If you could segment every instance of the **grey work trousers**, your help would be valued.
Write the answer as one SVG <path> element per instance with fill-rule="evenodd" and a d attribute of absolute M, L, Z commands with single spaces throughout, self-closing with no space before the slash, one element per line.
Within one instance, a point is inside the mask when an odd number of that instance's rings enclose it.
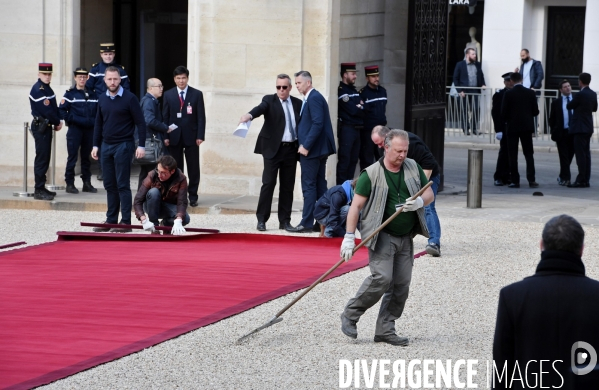
<path fill-rule="evenodd" d="M 375 250 L 369 249 L 369 266 L 372 273 L 364 281 L 355 296 L 348 303 L 344 311 L 344 316 L 357 322 L 364 312 L 377 303 L 382 296 L 382 300 L 375 330 L 375 336 L 386 336 L 395 334 L 395 320 L 399 318 L 403 312 L 408 295 L 414 261 L 412 235 L 396 237 L 384 232 L 379 232 Z"/>

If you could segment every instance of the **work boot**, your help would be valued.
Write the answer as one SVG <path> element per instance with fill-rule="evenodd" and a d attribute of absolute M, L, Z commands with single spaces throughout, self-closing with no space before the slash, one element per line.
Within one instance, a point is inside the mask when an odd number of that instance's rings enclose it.
<path fill-rule="evenodd" d="M 409 342 L 408 338 L 404 337 L 401 337 L 395 334 L 391 334 L 393 335 L 389 335 L 381 336 L 375 335 L 374 340 L 374 342 L 383 342 L 396 346 L 406 346 L 410 343 Z"/>
<path fill-rule="evenodd" d="M 125 233 L 132 232 L 132 229 L 127 227 L 123 227 L 121 228 L 111 228 L 109 231 L 109 232 L 114 233 Z M 126 224 L 121 221 L 121 222 L 118 223 L 121 225 L 128 225 L 130 224 Z"/>
<path fill-rule="evenodd" d="M 54 199 L 54 196 L 50 194 L 47 193 L 47 192 L 40 189 L 35 189 L 34 195 L 34 199 L 39 200 L 46 200 L 50 201 Z"/>
<path fill-rule="evenodd" d="M 67 184 L 65 192 L 73 194 L 78 194 L 79 192 L 79 190 L 73 185 L 75 184 Z"/>
<path fill-rule="evenodd" d="M 54 197 L 55 195 L 56 197 L 56 192 L 52 191 L 50 191 L 45 187 L 43 187 L 42 190 L 43 191 L 48 194 Z"/>
<path fill-rule="evenodd" d="M 357 325 L 356 327 L 357 321 L 349 320 L 342 312 L 341 317 L 341 329 L 343 333 L 347 336 L 351 338 L 356 339 L 358 334 L 357 331 Z"/>
<path fill-rule="evenodd" d="M 91 182 L 88 181 L 83 183 L 82 192 L 98 193 L 96 188 L 92 186 Z"/>

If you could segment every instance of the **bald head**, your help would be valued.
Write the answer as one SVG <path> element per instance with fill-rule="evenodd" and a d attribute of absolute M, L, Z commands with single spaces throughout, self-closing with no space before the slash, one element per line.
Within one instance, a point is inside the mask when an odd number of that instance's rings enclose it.
<path fill-rule="evenodd" d="M 159 79 L 155 78 L 149 78 L 147 82 L 147 92 L 151 94 L 156 98 L 158 98 L 162 96 L 163 92 L 163 85 L 161 81 Z"/>
<path fill-rule="evenodd" d="M 391 129 L 386 126 L 379 125 L 374 127 L 371 133 L 371 138 L 373 142 L 374 143 L 380 148 L 384 148 L 385 139 L 388 134 L 391 130 Z"/>

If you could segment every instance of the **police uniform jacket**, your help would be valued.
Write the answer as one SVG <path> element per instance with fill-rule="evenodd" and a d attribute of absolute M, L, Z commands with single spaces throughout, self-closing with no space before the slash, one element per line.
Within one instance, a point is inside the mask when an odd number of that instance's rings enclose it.
<path fill-rule="evenodd" d="M 380 86 L 374 89 L 367 85 L 359 91 L 361 99 L 364 103 L 364 124 L 366 128 L 371 131 L 377 125 L 387 125 L 386 115 L 387 95 L 386 89 Z"/>
<path fill-rule="evenodd" d="M 107 89 L 106 85 L 104 81 L 105 72 L 106 68 L 110 66 L 114 66 L 119 69 L 119 72 L 121 77 L 121 81 L 120 85 L 126 90 L 130 90 L 130 82 L 127 74 L 124 67 L 121 65 L 114 63 L 107 64 L 102 61 L 98 63 L 93 64 L 91 69 L 89 73 L 89 78 L 85 85 L 88 90 L 93 90 L 98 95 L 105 93 Z"/>
<path fill-rule="evenodd" d="M 54 91 L 51 89 L 50 85 L 44 83 L 39 79 L 33 86 L 29 96 L 32 116 L 41 118 L 42 119 L 48 119 L 50 125 L 58 126 L 61 119 L 58 110 Z"/>
<path fill-rule="evenodd" d="M 60 103 L 58 110 L 59 110 L 60 118 L 64 120 L 70 129 L 89 130 L 93 131 L 97 110 L 98 100 L 96 94 L 86 88 L 80 90 L 75 87 L 72 87 L 66 91 Z"/>
<path fill-rule="evenodd" d="M 364 114 L 363 109 L 357 107 L 360 103 L 361 99 L 358 92 L 354 86 L 350 86 L 342 82 L 340 82 L 338 90 L 338 118 L 341 123 L 347 125 L 357 125 L 362 126 L 364 123 Z"/>
<path fill-rule="evenodd" d="M 491 112 L 492 118 L 494 124 L 495 132 L 497 133 L 505 131 L 505 121 L 502 115 L 502 109 L 503 99 L 506 91 L 506 87 L 498 91 L 493 95 L 492 100 L 492 108 Z"/>

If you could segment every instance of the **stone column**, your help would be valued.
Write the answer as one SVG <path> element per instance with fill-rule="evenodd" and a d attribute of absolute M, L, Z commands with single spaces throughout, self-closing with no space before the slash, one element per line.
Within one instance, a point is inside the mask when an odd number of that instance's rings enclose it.
<path fill-rule="evenodd" d="M 599 3 L 595 1 L 586 1 L 586 7 L 585 24 L 584 45 L 583 72 L 591 73 L 592 79 L 591 88 L 595 90 L 599 89 L 597 86 L 599 78 L 599 54 L 595 46 L 599 39 L 599 26 L 594 22 L 599 19 Z"/>

